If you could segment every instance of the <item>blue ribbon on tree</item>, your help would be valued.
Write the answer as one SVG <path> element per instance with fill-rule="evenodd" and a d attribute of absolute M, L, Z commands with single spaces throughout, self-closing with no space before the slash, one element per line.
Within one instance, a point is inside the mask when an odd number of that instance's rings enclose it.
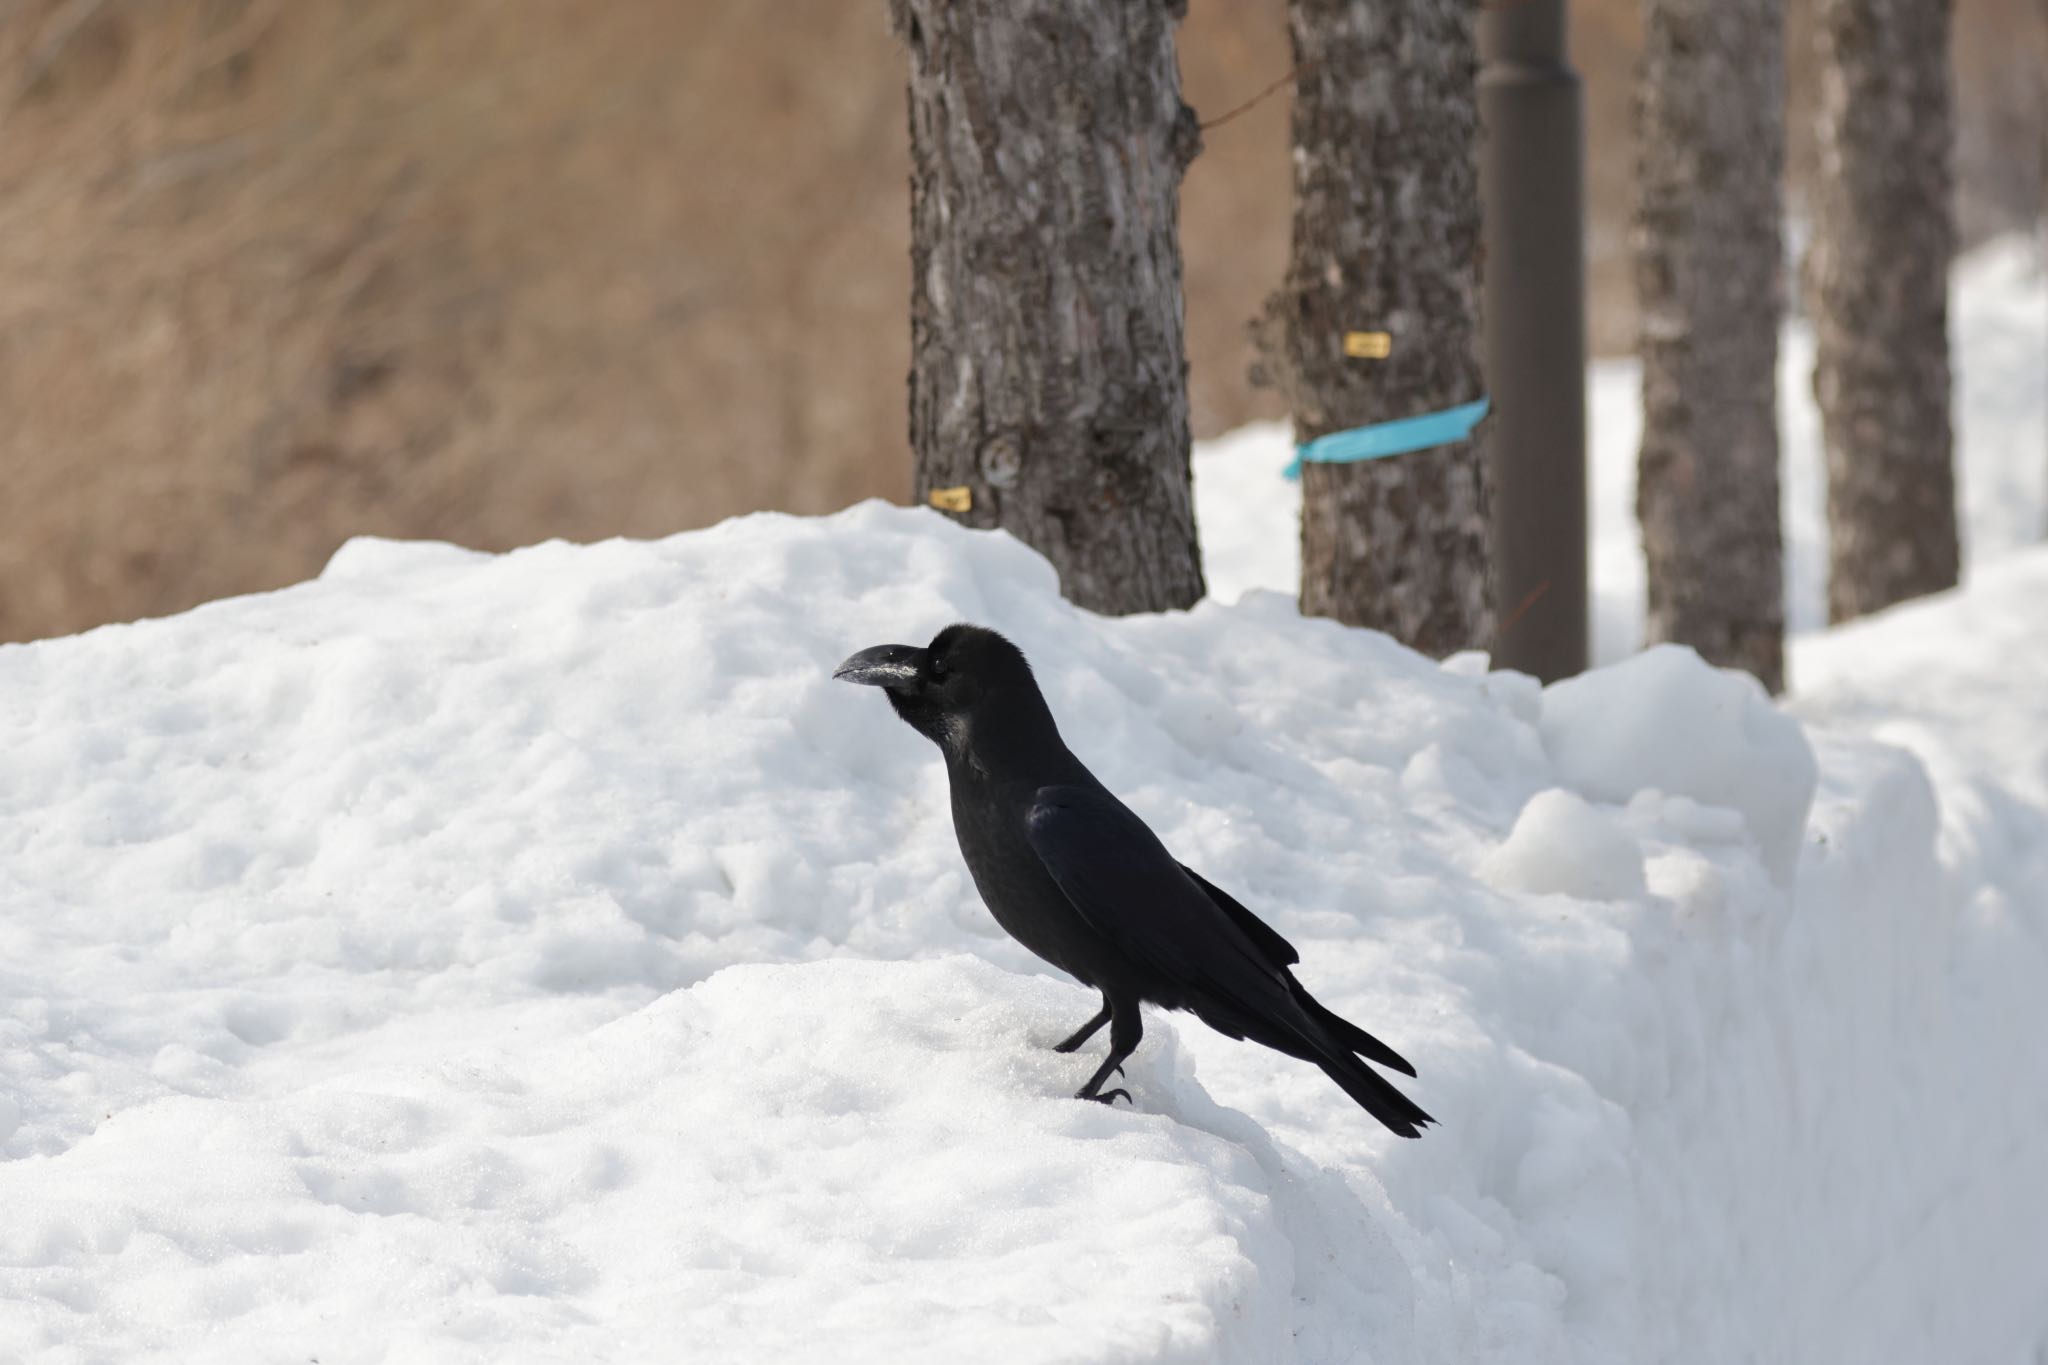
<path fill-rule="evenodd" d="M 1298 479 L 1304 461 L 1323 463 L 1351 463 L 1388 457 L 1465 440 L 1490 408 L 1490 398 L 1483 397 L 1473 402 L 1432 413 L 1348 429 L 1323 436 L 1297 447 L 1295 459 L 1284 472 L 1285 478 Z"/>

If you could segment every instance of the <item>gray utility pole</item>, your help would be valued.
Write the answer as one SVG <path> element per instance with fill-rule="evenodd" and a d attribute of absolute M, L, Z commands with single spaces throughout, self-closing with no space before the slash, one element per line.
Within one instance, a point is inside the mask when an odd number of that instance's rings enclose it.
<path fill-rule="evenodd" d="M 1484 269 L 1484 364 L 1496 419 L 1491 439 L 1496 600 L 1500 629 L 1492 652 L 1495 663 L 1551 681 L 1583 671 L 1588 661 L 1587 483 L 1586 479 L 1583 113 L 1580 81 L 1566 62 L 1566 0 L 1521 0 L 1483 13 L 1479 23 Z"/>

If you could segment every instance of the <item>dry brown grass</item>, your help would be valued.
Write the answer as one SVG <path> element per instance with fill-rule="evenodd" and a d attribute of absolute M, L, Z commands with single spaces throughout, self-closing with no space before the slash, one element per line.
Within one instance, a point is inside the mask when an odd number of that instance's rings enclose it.
<path fill-rule="evenodd" d="M 548 535 L 656 534 L 759 505 L 818 511 L 903 485 L 879 451 L 899 430 L 903 303 L 900 94 L 893 81 L 815 82 L 811 70 L 895 63 L 877 8 L 813 3 L 794 32 L 765 7 L 621 3 L 598 5 L 180 0 L 133 4 L 21 4 L 5 23 L 0 69 L 19 73 L 0 139 L 0 395 L 10 489 L 0 559 L 0 635 L 28 636 L 302 578 L 352 532 L 441 537 L 500 548 Z"/>
<path fill-rule="evenodd" d="M 551 536 L 656 535 L 759 506 L 812 512 L 905 490 L 906 212 L 901 66 L 878 1 L 800 0 L 748 5 L 694 0 L 0 0 L 0 640 L 49 634 L 298 580 L 352 533 L 439 537 L 497 549 Z M 1184 189 L 1190 351 L 1197 431 L 1211 433 L 1272 408 L 1246 390 L 1244 325 L 1281 272 L 1286 224 L 1285 98 L 1275 98 L 1212 133 Z M 1977 63 L 1964 113 L 1965 203 L 1992 215 L 2038 200 L 2038 156 L 2016 169 L 2010 148 L 2034 132 L 2039 67 L 2013 36 L 2031 22 L 2028 0 L 1964 0 L 1958 63 Z M 1634 0 L 1592 0 L 1577 9 L 1576 49 L 1588 75 L 1596 341 L 1625 347 L 1628 65 L 1634 45 Z M 1287 68 L 1283 0 L 1196 3 L 1181 44 L 1189 100 L 1207 114 L 1233 105 Z"/>

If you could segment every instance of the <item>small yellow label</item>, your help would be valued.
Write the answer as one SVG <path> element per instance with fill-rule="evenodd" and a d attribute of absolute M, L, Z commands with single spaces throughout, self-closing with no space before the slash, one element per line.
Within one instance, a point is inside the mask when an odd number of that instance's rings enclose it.
<path fill-rule="evenodd" d="M 971 487 L 963 485 L 932 489 L 927 500 L 932 506 L 941 510 L 954 513 L 965 513 L 971 511 L 973 503 Z"/>
<path fill-rule="evenodd" d="M 1343 344 L 1344 354 L 1349 358 L 1386 359 L 1391 353 L 1391 334 L 1384 331 L 1353 331 L 1345 334 Z"/>

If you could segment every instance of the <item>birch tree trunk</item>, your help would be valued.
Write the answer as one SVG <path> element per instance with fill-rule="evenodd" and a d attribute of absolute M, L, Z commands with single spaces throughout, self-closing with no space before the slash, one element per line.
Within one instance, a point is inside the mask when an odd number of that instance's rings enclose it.
<path fill-rule="evenodd" d="M 1192 504 L 1178 201 L 1182 173 L 1200 146 L 1197 123 L 1181 98 L 1172 34 L 1184 4 L 1151 0 L 891 0 L 892 21 L 909 50 L 912 249 L 910 424 L 917 499 L 945 507 L 969 526 L 1007 528 L 1052 560 L 1067 598 L 1096 611 L 1120 613 L 1190 606 L 1203 592 Z"/>
<path fill-rule="evenodd" d="M 1813 386 L 1822 416 L 1828 478 L 1829 616 L 1839 622 L 1957 584 L 1959 565 L 1950 405 L 1951 385 L 1947 327 L 1947 281 L 1955 244 L 1951 207 L 1948 0 L 1818 0 L 1816 18 L 1820 81 L 1814 242 L 1806 264 L 1817 346 Z"/>
<path fill-rule="evenodd" d="M 1645 39 L 1637 90 L 1639 156 L 1635 244 L 1644 408 L 1637 502 L 1647 568 L 1648 639 L 1688 644 L 1716 664 L 1749 670 L 1775 692 L 1783 687 L 1783 583 L 1775 374 L 1782 299 L 1783 0 L 1644 0 Z"/>
<path fill-rule="evenodd" d="M 1294 210 L 1289 271 L 1255 328 L 1262 358 L 1254 378 L 1277 385 L 1290 400 L 1297 443 L 1359 426 L 1423 415 L 1473 402 L 1485 394 L 1480 358 L 1480 217 L 1474 0 L 1289 0 L 1289 23 L 1297 69 L 1292 119 Z M 1488 470 L 1482 426 L 1469 440 L 1361 463 L 1304 465 L 1301 610 L 1385 632 L 1436 657 L 1493 642 Z M 1385 358 L 1346 355 L 1347 334 L 1387 333 Z"/>

